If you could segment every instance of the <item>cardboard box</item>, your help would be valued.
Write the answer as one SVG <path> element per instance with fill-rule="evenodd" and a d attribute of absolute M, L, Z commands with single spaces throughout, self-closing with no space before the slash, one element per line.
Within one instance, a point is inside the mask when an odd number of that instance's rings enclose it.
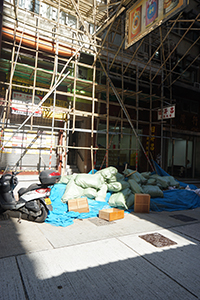
<path fill-rule="evenodd" d="M 99 218 L 104 219 L 110 221 L 111 221 L 124 218 L 124 210 L 122 210 L 115 208 L 111 208 L 109 209 L 104 209 L 99 211 Z"/>
<path fill-rule="evenodd" d="M 68 200 L 68 209 L 69 211 L 73 211 L 81 213 L 85 212 L 89 212 L 89 207 L 87 197 L 83 197 L 85 198 L 80 198 L 72 199 Z"/>
<path fill-rule="evenodd" d="M 139 213 L 149 213 L 150 207 L 150 195 L 148 194 L 135 194 L 134 205 L 134 212 Z"/>

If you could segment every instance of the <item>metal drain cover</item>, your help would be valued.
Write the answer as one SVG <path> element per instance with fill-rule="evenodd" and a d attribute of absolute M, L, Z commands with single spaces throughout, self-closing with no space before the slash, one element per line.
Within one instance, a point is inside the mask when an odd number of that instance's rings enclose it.
<path fill-rule="evenodd" d="M 92 219 L 88 219 L 88 220 L 97 226 L 101 226 L 114 224 L 116 222 L 110 222 L 103 219 L 97 218 L 90 218 Z"/>
<path fill-rule="evenodd" d="M 186 222 L 196 221 L 197 219 L 184 215 L 180 214 L 176 215 L 170 215 L 170 217 L 177 219 L 181 221 Z"/>
<path fill-rule="evenodd" d="M 162 247 L 169 246 L 177 244 L 177 243 L 169 239 L 158 233 L 154 233 L 152 234 L 148 234 L 141 236 L 139 236 L 139 237 L 148 242 L 152 244 L 153 246 L 158 247 Z"/>

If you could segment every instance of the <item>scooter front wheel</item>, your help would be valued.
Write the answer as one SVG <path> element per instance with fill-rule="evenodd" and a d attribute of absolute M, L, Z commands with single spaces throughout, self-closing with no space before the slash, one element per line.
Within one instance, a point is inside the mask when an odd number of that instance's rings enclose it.
<path fill-rule="evenodd" d="M 42 203 L 40 203 L 41 207 L 41 214 L 37 217 L 34 219 L 34 222 L 40 223 L 44 222 L 47 217 L 48 213 L 46 208 L 44 207 Z"/>

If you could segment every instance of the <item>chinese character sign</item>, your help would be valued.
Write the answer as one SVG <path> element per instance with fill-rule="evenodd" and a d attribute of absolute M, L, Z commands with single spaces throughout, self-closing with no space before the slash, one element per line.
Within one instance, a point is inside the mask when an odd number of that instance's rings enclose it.
<path fill-rule="evenodd" d="M 162 112 L 160 108 L 158 111 L 158 120 L 161 120 L 162 119 L 162 115 L 164 120 L 165 119 L 175 118 L 175 106 L 169 106 L 171 107 L 167 107 L 163 108 L 163 115 Z"/>

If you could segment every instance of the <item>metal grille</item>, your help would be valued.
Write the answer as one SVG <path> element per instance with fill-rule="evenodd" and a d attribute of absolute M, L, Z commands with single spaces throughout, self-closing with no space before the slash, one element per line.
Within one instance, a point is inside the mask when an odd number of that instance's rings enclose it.
<path fill-rule="evenodd" d="M 169 246 L 177 244 L 177 243 L 173 241 L 158 233 L 154 233 L 152 234 L 148 234 L 140 236 L 138 236 L 147 242 L 151 243 L 153 246 L 158 247 L 162 247 Z"/>

